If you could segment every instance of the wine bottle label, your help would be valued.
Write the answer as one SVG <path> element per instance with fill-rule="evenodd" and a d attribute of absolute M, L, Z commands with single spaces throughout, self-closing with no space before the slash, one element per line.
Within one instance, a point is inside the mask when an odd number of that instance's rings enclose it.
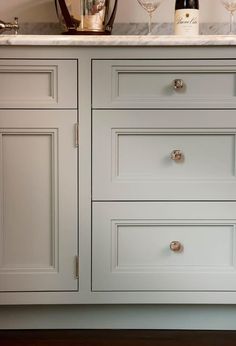
<path fill-rule="evenodd" d="M 198 35 L 199 33 L 199 10 L 197 9 L 181 9 L 175 11 L 175 34 L 178 35 L 187 36 Z"/>

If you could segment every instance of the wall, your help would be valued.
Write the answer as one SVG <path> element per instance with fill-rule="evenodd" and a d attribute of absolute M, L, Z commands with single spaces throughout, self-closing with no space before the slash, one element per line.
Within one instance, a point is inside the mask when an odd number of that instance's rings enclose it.
<path fill-rule="evenodd" d="M 53 22 L 57 21 L 54 6 L 54 0 L 0 0 L 0 19 L 10 21 L 14 16 L 18 16 L 21 22 Z M 143 22 L 147 20 L 147 15 L 137 2 L 137 0 L 119 0 L 118 12 L 116 22 Z M 228 22 L 228 14 L 222 6 L 220 0 L 200 0 L 201 14 L 201 22 Z M 172 22 L 173 18 L 174 6 L 175 0 L 164 0 L 159 10 L 154 15 L 154 22 Z M 75 2 L 80 0 L 71 0 Z"/>

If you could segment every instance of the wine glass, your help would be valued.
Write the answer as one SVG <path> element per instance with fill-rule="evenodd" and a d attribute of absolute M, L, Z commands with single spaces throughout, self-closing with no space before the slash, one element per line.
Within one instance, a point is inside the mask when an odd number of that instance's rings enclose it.
<path fill-rule="evenodd" d="M 149 15 L 148 30 L 148 35 L 151 35 L 151 31 L 152 17 L 153 14 L 160 5 L 162 1 L 163 0 L 137 0 L 140 5 L 147 11 Z M 236 0 L 235 1 L 236 3 Z"/>
<path fill-rule="evenodd" d="M 229 34 L 233 34 L 234 17 L 234 14 L 236 10 L 236 0 L 221 0 L 221 2 L 225 8 L 230 14 L 230 30 Z"/>

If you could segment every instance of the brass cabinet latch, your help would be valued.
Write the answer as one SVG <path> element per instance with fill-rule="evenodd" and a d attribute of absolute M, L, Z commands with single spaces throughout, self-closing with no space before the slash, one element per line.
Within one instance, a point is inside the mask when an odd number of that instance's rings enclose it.
<path fill-rule="evenodd" d="M 78 279 L 79 277 L 79 256 L 77 256 L 79 255 L 75 256 L 75 278 Z"/>
<path fill-rule="evenodd" d="M 75 146 L 78 147 L 79 147 L 79 123 L 76 123 L 75 126 Z"/>

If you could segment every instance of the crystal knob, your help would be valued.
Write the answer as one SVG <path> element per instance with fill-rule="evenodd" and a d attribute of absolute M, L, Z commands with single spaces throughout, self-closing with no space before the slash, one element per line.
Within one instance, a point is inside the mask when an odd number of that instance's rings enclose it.
<path fill-rule="evenodd" d="M 170 157 L 173 161 L 180 162 L 178 161 L 183 161 L 184 157 L 184 155 L 182 151 L 178 149 L 177 150 L 173 150 L 170 155 Z"/>
<path fill-rule="evenodd" d="M 173 82 L 173 86 L 174 90 L 177 90 L 175 91 L 183 89 L 185 84 L 184 85 L 184 81 L 181 79 L 175 79 Z"/>
<path fill-rule="evenodd" d="M 172 241 L 170 244 L 170 250 L 174 252 L 180 252 L 184 249 L 183 248 L 182 244 L 178 241 Z"/>

